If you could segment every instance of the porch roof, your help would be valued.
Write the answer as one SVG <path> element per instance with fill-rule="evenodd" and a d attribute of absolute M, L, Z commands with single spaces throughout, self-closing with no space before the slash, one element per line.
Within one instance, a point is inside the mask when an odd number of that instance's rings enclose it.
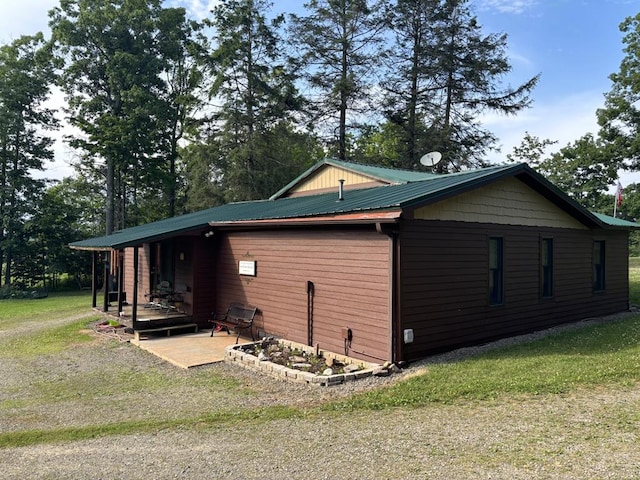
<path fill-rule="evenodd" d="M 71 243 L 70 248 L 82 250 L 105 250 L 126 248 L 189 232 L 194 232 L 218 225 L 237 225 L 270 221 L 269 223 L 291 223 L 293 219 L 322 222 L 343 220 L 347 222 L 355 222 L 357 213 L 360 221 L 378 222 L 397 218 L 404 211 L 448 198 L 507 177 L 516 177 L 586 225 L 597 228 L 639 228 L 638 224 L 590 212 L 569 197 L 525 164 L 504 165 L 449 174 L 433 175 L 424 180 L 394 185 L 382 186 L 344 192 L 343 200 L 339 200 L 337 191 L 333 193 L 233 203 L 122 230 L 109 235 Z"/>

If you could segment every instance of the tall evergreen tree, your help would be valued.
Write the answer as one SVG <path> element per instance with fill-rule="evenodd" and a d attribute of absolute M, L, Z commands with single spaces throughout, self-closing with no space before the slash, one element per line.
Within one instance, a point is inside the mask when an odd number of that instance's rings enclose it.
<path fill-rule="evenodd" d="M 296 55 L 313 99 L 313 124 L 326 121 L 332 151 L 339 159 L 346 159 L 349 151 L 348 139 L 349 133 L 360 122 L 359 115 L 371 114 L 370 102 L 385 26 L 385 2 L 379 1 L 372 3 L 367 0 L 311 0 L 304 5 L 310 14 L 306 16 L 291 15 L 292 25 L 290 32 L 291 44 L 296 45 Z"/>
<path fill-rule="evenodd" d="M 211 56 L 211 65 L 215 75 L 211 94 L 223 103 L 213 118 L 216 128 L 214 134 L 217 154 L 221 155 L 216 162 L 223 174 L 222 180 L 228 201 L 265 198 L 275 191 L 274 179 L 284 171 L 285 177 L 301 170 L 297 160 L 273 148 L 268 139 L 273 137 L 275 132 L 290 121 L 292 113 L 298 109 L 300 100 L 293 83 L 293 77 L 286 68 L 282 50 L 282 43 L 278 31 L 284 19 L 281 15 L 269 21 L 265 18 L 271 4 L 263 0 L 229 0 L 215 7 L 210 24 L 216 29 L 216 42 L 218 46 Z"/>
<path fill-rule="evenodd" d="M 511 69 L 506 53 L 506 34 L 484 34 L 476 18 L 471 12 L 467 0 L 397 0 L 392 23 L 395 39 L 391 52 L 389 77 L 384 83 L 387 94 L 386 103 L 387 117 L 406 131 L 401 153 L 403 166 L 415 168 L 420 157 L 427 150 L 438 150 L 444 155 L 436 170 L 441 172 L 482 164 L 484 155 L 496 143 L 496 138 L 477 121 L 478 114 L 488 110 L 506 114 L 514 114 L 530 105 L 529 94 L 539 80 L 537 75 L 516 88 L 502 88 L 500 82 Z"/>
<path fill-rule="evenodd" d="M 57 122 L 52 111 L 42 106 L 49 96 L 54 75 L 52 58 L 41 34 L 19 38 L 8 45 L 0 47 L 0 266 L 4 266 L 4 283 L 10 285 L 16 264 L 27 261 L 29 254 L 20 248 L 24 245 L 24 223 L 33 214 L 44 188 L 44 181 L 33 178 L 33 171 L 43 171 L 45 162 L 53 158 L 52 139 L 46 135 L 46 130 L 57 127 Z"/>

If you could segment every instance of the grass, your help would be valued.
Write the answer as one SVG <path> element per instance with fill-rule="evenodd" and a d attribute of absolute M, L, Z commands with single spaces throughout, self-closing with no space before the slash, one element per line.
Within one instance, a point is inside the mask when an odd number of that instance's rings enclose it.
<path fill-rule="evenodd" d="M 77 314 L 79 310 L 88 309 L 91 303 L 91 296 L 90 292 L 83 291 L 79 292 L 52 293 L 46 298 L 40 299 L 10 299 L 0 300 L 0 330 L 7 329 L 18 324 L 31 321 L 38 322 L 47 321 L 53 317 L 60 318 Z"/>
<path fill-rule="evenodd" d="M 624 320 L 606 324 L 594 325 L 560 333 L 525 344 L 496 350 L 464 361 L 429 366 L 424 373 L 390 387 L 355 396 L 345 401 L 337 402 L 324 408 L 340 410 L 369 409 L 382 409 L 401 406 L 418 407 L 431 403 L 452 403 L 466 401 L 494 400 L 503 397 L 567 393 L 578 389 L 599 386 L 630 386 L 637 382 L 640 369 L 640 314 Z"/>
<path fill-rule="evenodd" d="M 629 261 L 629 292 L 630 302 L 636 305 L 640 305 L 640 257 L 632 257 Z"/>
<path fill-rule="evenodd" d="M 180 419 L 166 420 L 160 419 L 131 421 L 109 424 L 50 430 L 35 430 L 15 432 L 0 433 L 0 448 L 12 448 L 47 443 L 55 443 L 87 440 L 106 436 L 147 433 L 182 428 L 196 428 L 209 427 L 216 424 L 233 424 L 242 422 L 242 428 L 249 428 L 251 422 L 259 424 L 284 418 L 292 418 L 301 416 L 300 410 L 290 407 L 275 406 L 231 413 L 226 412 L 201 415 Z"/>
<path fill-rule="evenodd" d="M 92 338 L 87 331 L 84 330 L 89 322 L 102 317 L 96 316 L 65 325 L 40 331 L 32 335 L 23 335 L 14 337 L 2 342 L 0 352 L 0 358 L 5 357 L 13 358 L 24 357 L 33 357 L 41 355 L 49 355 L 57 353 L 79 343 L 91 342 Z"/>
<path fill-rule="evenodd" d="M 196 416 L 191 412 L 159 411 L 151 418 L 131 418 L 106 423 L 99 417 L 89 419 L 79 427 L 30 429 L 27 422 L 24 430 L 0 433 L 0 448 L 87 439 L 104 436 L 168 430 L 180 428 L 207 428 L 219 424 L 231 425 L 237 422 L 265 423 L 273 420 L 343 414 L 347 412 L 393 409 L 493 401 L 517 402 L 521 398 L 572 393 L 579 390 L 605 388 L 628 388 L 637 384 L 640 367 L 640 314 L 619 321 L 576 328 L 525 344 L 499 349 L 459 362 L 429 365 L 421 374 L 389 386 L 310 408 L 292 407 L 285 402 L 272 401 L 270 405 L 229 410 L 235 398 L 242 395 L 262 395 L 236 379 L 216 374 L 207 369 L 184 372 L 169 368 L 140 369 L 119 364 L 97 371 L 85 371 L 68 377 L 52 371 L 52 377 L 29 382 L 0 402 L 0 416 L 7 414 L 19 417 L 24 406 L 26 416 L 35 409 L 43 409 L 56 402 L 76 402 L 85 408 L 106 402 L 119 402 L 131 405 L 151 397 L 179 398 L 186 392 L 209 399 L 208 412 Z M 30 335 L 0 339 L 0 360 L 11 362 L 35 362 L 39 358 L 64 352 L 67 356 L 92 338 L 83 330 L 89 320 L 85 319 L 54 328 L 37 329 Z M 0 330 L 29 321 L 43 322 L 76 314 L 79 308 L 88 308 L 90 296 L 82 294 L 53 296 L 40 300 L 10 300 L 0 302 Z M 630 259 L 630 297 L 640 300 L 640 259 Z M 637 422 L 635 417 L 626 421 Z"/>

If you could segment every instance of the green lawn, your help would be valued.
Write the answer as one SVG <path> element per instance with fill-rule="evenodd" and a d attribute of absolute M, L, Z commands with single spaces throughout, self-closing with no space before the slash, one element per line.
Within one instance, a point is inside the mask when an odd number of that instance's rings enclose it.
<path fill-rule="evenodd" d="M 78 292 L 50 293 L 48 297 L 41 299 L 10 299 L 0 300 L 0 329 L 7 329 L 16 324 L 31 321 L 46 321 L 52 318 L 61 318 L 65 316 L 72 316 L 82 309 L 86 309 L 90 308 L 91 302 L 91 293 L 86 291 Z"/>
<path fill-rule="evenodd" d="M 630 302 L 636 305 L 640 305 L 640 257 L 632 257 L 629 261 L 629 290 Z"/>
<path fill-rule="evenodd" d="M 576 328 L 525 344 L 498 349 L 463 361 L 426 366 L 419 374 L 391 386 L 310 407 L 293 406 L 285 399 L 253 407 L 229 410 L 234 398 L 250 395 L 258 398 L 267 392 L 254 390 L 233 379 L 202 368 L 186 372 L 158 364 L 142 369 L 137 365 L 118 363 L 118 343 L 81 346 L 92 338 L 84 330 L 89 320 L 72 321 L 50 328 L 36 328 L 26 335 L 0 337 L 0 362 L 20 368 L 26 364 L 41 368 L 40 358 L 54 358 L 62 353 L 67 362 L 73 362 L 75 352 L 92 355 L 107 351 L 113 363 L 94 371 L 80 371 L 75 377 L 68 377 L 51 367 L 50 380 L 26 381 L 11 391 L 11 398 L 0 402 L 0 417 L 8 414 L 20 419 L 22 404 L 28 413 L 38 408 L 46 411 L 50 402 L 76 402 L 80 410 L 116 399 L 132 407 L 152 396 L 182 398 L 185 394 L 206 399 L 207 411 L 195 416 L 193 412 L 159 411 L 152 419 L 141 416 L 106 423 L 101 419 L 88 418 L 84 424 L 70 428 L 47 428 L 33 431 L 27 424 L 23 430 L 0 433 L 0 447 L 64 441 L 100 436 L 239 422 L 267 422 L 278 418 L 309 417 L 403 407 L 413 408 L 428 405 L 507 401 L 522 398 L 562 394 L 599 388 L 626 389 L 637 385 L 640 369 L 640 314 L 613 322 Z M 90 295 L 82 294 L 52 295 L 40 300 L 0 300 L 0 330 L 9 330 L 25 322 L 37 322 L 41 326 L 52 320 L 73 316 L 84 310 L 90 312 Z M 633 258 L 630 263 L 630 297 L 640 299 L 640 259 Z"/>

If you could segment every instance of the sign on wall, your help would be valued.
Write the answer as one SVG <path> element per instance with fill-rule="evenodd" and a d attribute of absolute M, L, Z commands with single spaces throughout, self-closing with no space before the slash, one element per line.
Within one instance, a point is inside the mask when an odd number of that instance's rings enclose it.
<path fill-rule="evenodd" d="M 239 261 L 239 273 L 240 275 L 251 276 L 256 276 L 256 261 L 241 261 L 243 260 Z"/>

